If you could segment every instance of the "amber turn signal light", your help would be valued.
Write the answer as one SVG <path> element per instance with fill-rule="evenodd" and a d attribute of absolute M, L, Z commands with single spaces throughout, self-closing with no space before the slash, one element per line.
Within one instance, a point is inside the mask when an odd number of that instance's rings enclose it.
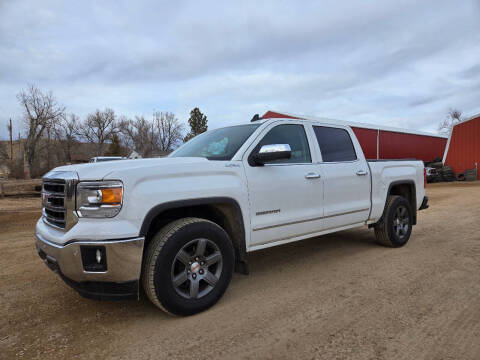
<path fill-rule="evenodd" d="M 120 205 L 122 201 L 123 189 L 120 187 L 116 188 L 105 188 L 101 189 L 102 195 L 102 205 Z"/>

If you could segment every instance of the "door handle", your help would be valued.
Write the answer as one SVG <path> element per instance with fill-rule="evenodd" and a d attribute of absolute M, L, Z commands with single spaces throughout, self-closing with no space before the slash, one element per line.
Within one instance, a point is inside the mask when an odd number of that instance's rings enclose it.
<path fill-rule="evenodd" d="M 362 169 L 363 170 L 358 170 L 356 173 L 356 175 L 361 176 L 367 175 L 368 173 L 368 172 Z"/>
<path fill-rule="evenodd" d="M 309 172 L 311 173 L 307 173 L 305 176 L 306 179 L 316 179 L 321 177 L 320 174 L 313 172 Z"/>

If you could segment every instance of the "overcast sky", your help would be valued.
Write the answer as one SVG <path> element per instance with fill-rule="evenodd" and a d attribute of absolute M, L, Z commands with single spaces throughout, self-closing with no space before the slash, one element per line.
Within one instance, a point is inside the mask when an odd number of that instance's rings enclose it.
<path fill-rule="evenodd" d="M 7 138 L 6 123 L 12 117 L 17 135 L 23 114 L 15 95 L 30 82 L 45 90 L 50 90 L 67 109 L 83 118 L 97 108 L 112 107 L 117 114 L 151 116 L 153 109 L 174 112 L 180 120 L 186 123 L 191 109 L 197 105 L 207 116 L 211 128 L 247 121 L 256 113 L 262 114 L 269 109 L 348 120 L 397 126 L 435 132 L 439 123 L 450 107 L 457 107 L 467 115 L 480 114 L 480 6 L 478 0 L 346 1 L 184 1 L 34 1 L 0 0 L 0 138 Z"/>

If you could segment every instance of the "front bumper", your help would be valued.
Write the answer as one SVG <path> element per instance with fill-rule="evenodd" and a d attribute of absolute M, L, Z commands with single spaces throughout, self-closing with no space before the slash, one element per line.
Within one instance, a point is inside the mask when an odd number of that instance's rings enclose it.
<path fill-rule="evenodd" d="M 39 234 L 35 234 L 36 240 L 36 247 L 39 255 L 45 262 L 49 268 L 58 273 L 65 282 L 76 290 L 84 297 L 99 299 L 117 299 L 138 298 L 140 276 L 144 242 L 143 236 L 138 238 L 103 241 L 77 241 L 62 245 L 55 244 L 45 239 Z M 101 247 L 105 249 L 106 267 L 105 271 L 86 271 L 82 259 L 82 248 Z"/>

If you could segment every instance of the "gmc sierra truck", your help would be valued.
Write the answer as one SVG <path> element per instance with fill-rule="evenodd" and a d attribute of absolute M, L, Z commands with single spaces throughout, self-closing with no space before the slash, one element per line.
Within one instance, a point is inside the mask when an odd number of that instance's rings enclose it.
<path fill-rule="evenodd" d="M 405 246 L 417 221 L 417 211 L 428 207 L 428 199 L 425 195 L 425 176 L 423 162 L 413 160 L 389 161 L 367 161 L 351 128 L 328 121 L 316 121 L 285 119 L 256 120 L 246 124 L 216 129 L 197 136 L 165 158 L 105 162 L 58 167 L 44 176 L 42 191 L 42 216 L 36 224 L 35 234 L 37 251 L 46 264 L 83 296 L 96 299 L 117 299 L 138 298 L 141 284 L 148 298 L 158 307 L 172 314 L 188 315 L 200 312 L 214 305 L 226 291 L 234 270 L 248 275 L 248 252 L 360 226 L 373 227 L 378 243 L 391 247 Z"/>

